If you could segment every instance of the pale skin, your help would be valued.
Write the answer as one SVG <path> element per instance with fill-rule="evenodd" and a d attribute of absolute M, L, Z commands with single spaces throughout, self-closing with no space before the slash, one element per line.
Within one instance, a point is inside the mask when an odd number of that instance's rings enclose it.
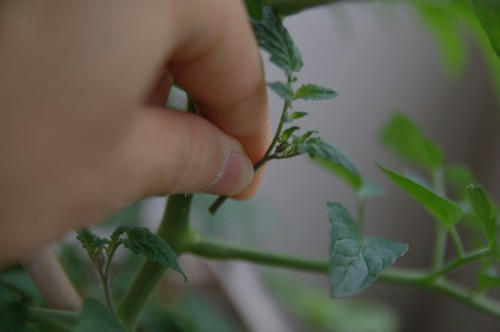
<path fill-rule="evenodd" d="M 70 230 L 96 223 L 127 204 L 148 196 L 190 192 L 207 192 L 247 198 L 254 194 L 261 177 L 260 171 L 254 176 L 252 166 L 264 153 L 271 139 L 266 91 L 258 50 L 241 0 L 55 1 L 12 1 L 0 1 L 0 221 L 0 264 L 31 254 Z M 173 79 L 195 99 L 199 116 L 164 108 Z"/>

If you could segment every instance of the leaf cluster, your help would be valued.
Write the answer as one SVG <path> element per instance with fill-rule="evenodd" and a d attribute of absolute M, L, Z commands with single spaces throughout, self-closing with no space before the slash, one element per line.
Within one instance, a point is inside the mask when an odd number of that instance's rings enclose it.
<path fill-rule="evenodd" d="M 79 231 L 77 238 L 83 245 L 92 261 L 98 269 L 102 269 L 105 262 L 108 264 L 112 259 L 115 252 L 121 244 L 135 254 L 142 254 L 149 260 L 155 263 L 165 265 L 174 270 L 182 274 L 186 280 L 186 276 L 179 265 L 175 251 L 169 246 L 167 242 L 153 233 L 148 228 L 126 225 L 122 225 L 115 229 L 110 238 L 103 238 L 99 237 L 87 229 Z"/>
<path fill-rule="evenodd" d="M 400 113 L 395 113 L 384 127 L 381 134 L 382 142 L 401 158 L 418 166 L 425 170 L 429 176 L 433 178 L 434 186 L 429 188 L 410 176 L 406 176 L 378 165 L 381 170 L 397 185 L 432 215 L 441 226 L 447 230 L 453 241 L 460 261 L 464 255 L 460 236 L 455 227 L 464 220 L 470 220 L 469 226 L 481 231 L 486 241 L 486 249 L 490 252 L 489 256 L 481 261 L 481 266 L 478 270 L 478 288 L 483 290 L 500 285 L 500 278 L 496 271 L 495 265 L 499 255 L 500 232 L 498 226 L 500 222 L 499 213 L 496 205 L 476 179 L 471 170 L 463 165 L 453 164 L 448 166 L 444 162 L 444 157 L 441 147 L 423 134 L 414 122 L 406 116 Z M 453 200 L 446 195 L 447 186 L 455 191 L 457 199 Z M 476 242 L 480 248 L 484 248 L 484 241 L 478 240 Z"/>

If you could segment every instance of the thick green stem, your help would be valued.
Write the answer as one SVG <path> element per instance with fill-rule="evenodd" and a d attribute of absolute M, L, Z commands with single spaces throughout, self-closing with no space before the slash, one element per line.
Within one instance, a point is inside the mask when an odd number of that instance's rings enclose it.
<path fill-rule="evenodd" d="M 314 7 L 331 3 L 340 2 L 340 0 L 264 0 L 267 4 L 275 9 L 282 15 L 290 15 L 295 14 L 306 9 Z"/>
<path fill-rule="evenodd" d="M 116 313 L 118 318 L 122 323 L 127 331 L 134 331 L 136 327 L 140 315 L 148 300 L 165 273 L 166 269 L 165 265 L 156 264 L 149 261 L 145 261 L 139 270 L 134 280 L 117 307 Z M 178 253 L 182 252 L 186 239 L 190 236 L 188 223 L 189 219 L 189 215 L 192 199 L 192 195 L 179 194 L 170 196 L 168 199 L 164 216 L 157 231 L 157 235 L 167 241 L 174 251 Z"/>
<path fill-rule="evenodd" d="M 490 248 L 485 248 L 473 252 L 451 262 L 439 271 L 435 272 L 425 270 L 392 268 L 381 273 L 377 280 L 384 283 L 404 285 L 422 288 L 448 296 L 466 305 L 500 318 L 500 303 L 485 296 L 474 296 L 470 290 L 451 281 L 441 277 L 471 262 L 480 260 L 490 255 Z M 242 260 L 265 265 L 327 274 L 329 266 L 328 261 L 315 260 L 263 252 L 258 250 L 242 248 L 219 242 L 206 240 L 199 237 L 192 237 L 185 247 L 185 252 L 210 259 L 221 260 Z"/>
<path fill-rule="evenodd" d="M 313 272 L 325 272 L 328 268 L 328 264 L 323 261 L 318 261 L 264 252 L 250 249 L 242 248 L 219 242 L 211 241 L 200 239 L 196 239 L 187 245 L 185 253 L 189 253 L 203 257 L 221 260 L 238 259 L 256 263 L 284 268 L 298 269 Z"/>

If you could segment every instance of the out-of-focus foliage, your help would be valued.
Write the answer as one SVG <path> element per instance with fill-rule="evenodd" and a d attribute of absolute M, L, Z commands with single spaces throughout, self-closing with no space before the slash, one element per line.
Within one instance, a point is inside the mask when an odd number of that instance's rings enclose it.
<path fill-rule="evenodd" d="M 393 310 L 381 303 L 364 300 L 333 300 L 326 295 L 324 291 L 307 284 L 286 278 L 273 276 L 267 279 L 269 288 L 277 296 L 288 311 L 302 320 L 309 329 L 303 329 L 310 331 L 359 332 L 394 332 L 398 330 L 398 321 L 397 316 Z"/>
<path fill-rule="evenodd" d="M 479 48 L 487 65 L 500 101 L 500 58 L 494 50 L 493 45 L 498 48 L 498 37 L 500 30 L 500 1 L 496 0 L 447 0 L 409 0 L 408 3 L 414 6 L 419 16 L 436 39 L 446 68 L 452 75 L 459 76 L 464 70 L 468 56 L 467 40 L 471 37 Z M 480 22 L 477 14 L 481 17 L 485 16 L 483 3 L 496 8 L 497 14 L 493 13 Z M 488 34 L 482 26 L 486 25 L 492 39 L 489 38 Z M 476 7 L 476 11 L 473 6 L 472 1 Z M 499 18 L 495 23 L 495 17 Z M 491 8 L 490 12 L 495 11 Z"/>

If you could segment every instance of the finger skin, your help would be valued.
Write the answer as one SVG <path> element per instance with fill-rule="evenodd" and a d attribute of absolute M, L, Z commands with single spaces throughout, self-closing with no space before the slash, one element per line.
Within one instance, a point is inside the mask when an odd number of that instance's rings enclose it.
<path fill-rule="evenodd" d="M 227 0 L 195 1 L 191 0 L 179 2 L 179 11 L 190 10 L 194 5 L 198 9 L 190 13 L 195 25 L 190 27 L 194 32 L 189 44 L 179 42 L 180 47 L 174 51 L 168 65 L 177 82 L 195 99 L 200 114 L 227 133 L 240 141 L 252 162 L 256 163 L 264 154 L 271 140 L 271 134 L 265 81 L 257 45 L 241 0 Z M 239 197 L 246 198 L 254 194 L 262 175 L 261 170 L 251 184 Z M 195 33 L 203 30 L 203 34 Z"/>

